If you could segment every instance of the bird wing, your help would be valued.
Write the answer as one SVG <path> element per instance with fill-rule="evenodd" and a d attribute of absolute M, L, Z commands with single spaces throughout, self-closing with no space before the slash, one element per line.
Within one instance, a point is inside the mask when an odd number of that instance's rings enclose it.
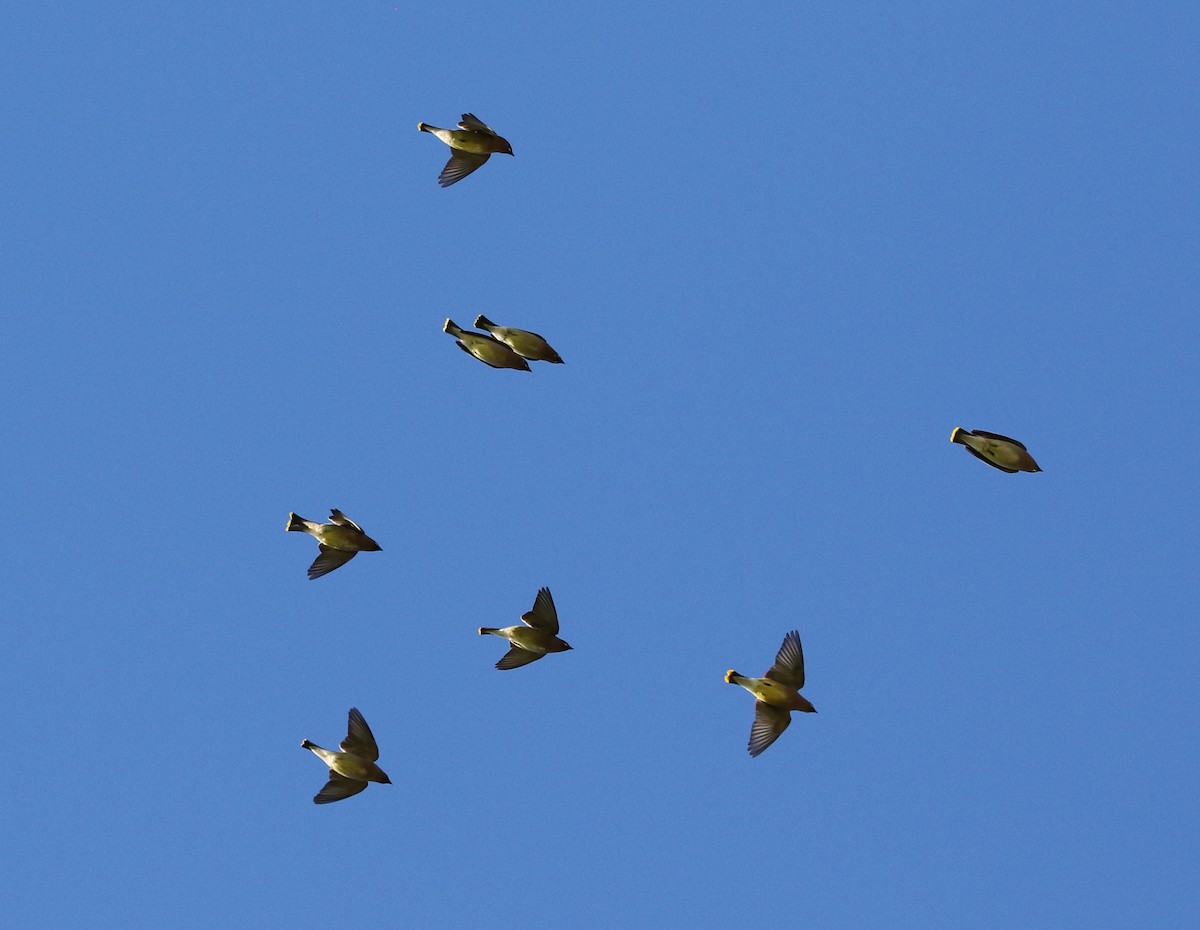
<path fill-rule="evenodd" d="M 331 521 L 335 524 L 345 526 L 352 528 L 360 533 L 364 533 L 361 527 L 349 519 L 340 510 L 334 509 L 331 512 Z"/>
<path fill-rule="evenodd" d="M 804 686 L 805 676 L 803 655 L 799 636 L 797 631 L 793 630 L 786 634 L 775 661 L 771 668 L 766 672 L 765 677 L 789 686 L 799 690 Z"/>
<path fill-rule="evenodd" d="M 792 720 L 788 711 L 760 701 L 755 702 L 755 718 L 751 731 L 748 747 L 749 755 L 756 757 L 772 744 L 787 728 Z"/>
<path fill-rule="evenodd" d="M 969 445 L 964 445 L 968 452 L 980 460 L 995 468 L 1007 473 L 1017 473 L 1018 469 L 1012 469 L 999 464 Z"/>
<path fill-rule="evenodd" d="M 321 543 L 319 547 L 320 553 L 308 570 L 308 578 L 312 580 L 327 574 L 346 563 L 356 555 L 356 551 L 335 549 Z"/>
<path fill-rule="evenodd" d="M 371 761 L 377 761 L 379 757 L 379 752 L 376 742 L 370 729 L 365 720 L 357 708 L 351 708 L 349 712 L 348 727 L 348 735 L 340 744 L 341 750 Z"/>
<path fill-rule="evenodd" d="M 483 132 L 495 136 L 499 135 L 474 115 L 475 114 L 465 113 L 458 125 L 461 130 Z"/>
<path fill-rule="evenodd" d="M 521 617 L 522 621 L 530 627 L 547 632 L 553 635 L 557 635 L 559 631 L 559 620 L 550 590 L 546 587 L 541 587 L 538 592 L 532 609 Z"/>
<path fill-rule="evenodd" d="M 531 663 L 543 657 L 546 653 L 533 652 L 514 645 L 496 664 L 496 668 L 500 670 L 506 670 L 521 667 Z"/>
<path fill-rule="evenodd" d="M 330 769 L 330 777 L 327 783 L 313 799 L 315 804 L 325 804 L 335 802 L 362 792 L 369 784 L 365 781 L 359 781 L 347 778 Z"/>
<path fill-rule="evenodd" d="M 456 149 L 438 177 L 438 184 L 444 188 L 450 186 L 473 172 L 485 163 L 490 157 L 489 153 L 476 154 Z"/>
<path fill-rule="evenodd" d="M 1019 441 L 1006 436 L 989 432 L 982 430 L 972 430 L 970 434 L 982 437 L 1010 443 L 1022 449 L 1027 451 L 1026 446 Z"/>

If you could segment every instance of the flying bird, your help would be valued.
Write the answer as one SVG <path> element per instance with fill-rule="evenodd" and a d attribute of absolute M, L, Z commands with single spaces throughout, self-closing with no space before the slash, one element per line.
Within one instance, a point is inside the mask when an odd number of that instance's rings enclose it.
<path fill-rule="evenodd" d="M 458 347 L 493 368 L 506 368 L 527 371 L 531 370 L 527 361 L 507 345 L 487 334 L 471 332 L 463 329 L 447 317 L 442 329 L 456 338 Z"/>
<path fill-rule="evenodd" d="M 431 133 L 452 148 L 452 155 L 439 176 L 438 183 L 444 189 L 470 174 L 484 164 L 493 153 L 513 154 L 511 144 L 472 114 L 465 113 L 457 129 L 443 129 L 419 121 L 418 131 Z"/>
<path fill-rule="evenodd" d="M 329 781 L 313 799 L 316 804 L 332 803 L 359 793 L 367 788 L 368 782 L 391 784 L 389 777 L 376 764 L 379 754 L 378 746 L 368 725 L 358 709 L 352 707 L 349 711 L 348 734 L 340 745 L 340 752 L 325 749 L 306 739 L 301 742 L 302 748 L 310 750 L 330 767 Z"/>
<path fill-rule="evenodd" d="M 798 632 L 794 630 L 786 634 L 775 661 L 763 678 L 747 678 L 730 669 L 725 676 L 726 682 L 741 686 L 756 697 L 755 716 L 748 745 L 749 755 L 756 757 L 772 744 L 791 723 L 790 711 L 817 712 L 812 704 L 798 692 L 804 685 L 805 678 L 803 653 Z"/>
<path fill-rule="evenodd" d="M 544 361 L 557 364 L 563 364 L 563 360 L 542 336 L 528 331 L 496 325 L 482 314 L 475 319 L 473 326 L 488 332 L 498 340 L 504 343 L 524 359 Z"/>
<path fill-rule="evenodd" d="M 479 628 L 479 635 L 491 634 L 507 639 L 511 645 L 509 652 L 498 661 L 495 667 L 501 670 L 513 669 L 536 661 L 549 652 L 560 652 L 572 649 L 570 645 L 558 637 L 559 621 L 550 590 L 543 586 L 538 592 L 532 609 L 520 617 L 525 626 L 516 625 L 504 628 Z"/>
<path fill-rule="evenodd" d="M 293 512 L 289 514 L 289 520 L 286 530 L 309 533 L 318 540 L 320 553 L 308 570 L 308 578 L 312 580 L 322 576 L 345 564 L 360 551 L 381 551 L 381 547 L 356 524 L 337 509 L 332 509 L 330 524 L 322 524 L 303 519 Z"/>
<path fill-rule="evenodd" d="M 980 430 L 966 430 L 957 426 L 952 432 L 950 442 L 961 444 L 975 457 L 998 469 L 1008 473 L 1027 472 L 1040 472 L 1040 468 L 1021 442 L 1002 435 Z"/>

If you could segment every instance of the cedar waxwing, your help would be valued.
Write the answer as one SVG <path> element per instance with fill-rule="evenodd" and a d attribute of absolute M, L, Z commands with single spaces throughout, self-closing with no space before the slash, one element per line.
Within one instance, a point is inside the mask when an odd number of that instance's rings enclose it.
<path fill-rule="evenodd" d="M 1025 472 L 1040 472 L 1040 468 L 1021 442 L 1001 435 L 981 430 L 966 430 L 957 426 L 952 432 L 951 442 L 961 444 L 974 456 L 998 469 L 1008 473 Z"/>
<path fill-rule="evenodd" d="M 531 370 L 526 360 L 502 342 L 489 335 L 467 331 L 458 326 L 448 317 L 443 326 L 443 331 L 455 337 L 460 348 L 486 364 L 494 368 L 507 368 L 527 371 Z"/>
<path fill-rule="evenodd" d="M 358 526 L 337 509 L 332 509 L 330 524 L 321 524 L 306 520 L 291 512 L 286 531 L 306 532 L 318 539 L 320 553 L 308 570 L 308 578 L 312 580 L 322 576 L 345 564 L 360 551 L 381 551 L 381 547 Z"/>
<path fill-rule="evenodd" d="M 485 163 L 493 152 L 514 155 L 510 144 L 472 114 L 463 114 L 457 129 L 442 129 L 422 122 L 418 122 L 418 131 L 431 133 L 453 149 L 453 153 L 438 178 L 439 185 L 445 188 L 467 176 Z"/>
<path fill-rule="evenodd" d="M 302 748 L 309 749 L 330 767 L 330 780 L 313 799 L 316 804 L 331 803 L 354 795 L 366 789 L 368 782 L 391 784 L 389 777 L 375 764 L 380 753 L 372 733 L 365 720 L 357 708 L 351 708 L 349 712 L 348 735 L 340 744 L 341 752 L 327 750 L 306 739 L 301 742 Z"/>
<path fill-rule="evenodd" d="M 786 635 L 774 663 L 763 678 L 746 678 L 731 669 L 726 673 L 725 680 L 744 688 L 756 697 L 755 715 L 748 746 L 749 754 L 754 757 L 760 754 L 778 738 L 791 722 L 790 711 L 817 712 L 812 704 L 797 692 L 803 687 L 805 679 L 803 655 L 798 631 L 793 630 Z"/>
<path fill-rule="evenodd" d="M 536 661 L 549 652 L 560 652 L 572 649 L 569 644 L 558 638 L 559 620 L 549 588 L 543 587 L 538 592 L 532 609 L 520 617 L 527 626 L 513 626 L 505 628 L 479 628 L 479 635 L 491 634 L 505 638 L 512 644 L 509 652 L 496 663 L 496 668 L 502 670 L 520 667 Z"/>
<path fill-rule="evenodd" d="M 525 359 L 546 361 L 551 363 L 562 364 L 563 360 L 541 335 L 523 330 L 499 326 L 493 323 L 481 314 L 475 320 L 473 325 L 488 332 L 500 341 L 504 343 Z"/>

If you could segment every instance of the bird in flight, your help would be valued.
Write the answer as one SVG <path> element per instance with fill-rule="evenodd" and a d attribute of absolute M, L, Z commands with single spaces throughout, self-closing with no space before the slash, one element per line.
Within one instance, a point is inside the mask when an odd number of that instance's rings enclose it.
<path fill-rule="evenodd" d="M 309 533 L 319 541 L 319 554 L 308 570 L 308 578 L 312 580 L 322 576 L 345 564 L 360 551 L 381 551 L 381 547 L 356 524 L 337 509 L 332 509 L 330 524 L 322 524 L 303 519 L 293 512 L 289 514 L 289 520 L 286 530 Z"/>
<path fill-rule="evenodd" d="M 475 320 L 473 325 L 477 328 L 485 330 L 498 340 L 504 343 L 519 355 L 528 360 L 540 360 L 563 365 L 563 360 L 541 335 L 527 331 L 509 327 L 498 326 L 481 314 Z"/>
<path fill-rule="evenodd" d="M 391 784 L 389 777 L 377 765 L 379 750 L 372 732 L 358 709 L 353 707 L 349 710 L 348 733 L 340 745 L 341 752 L 324 749 L 306 739 L 301 742 L 302 748 L 310 750 L 330 767 L 329 781 L 313 799 L 316 804 L 332 803 L 359 793 L 367 788 L 369 782 Z"/>
<path fill-rule="evenodd" d="M 1040 468 L 1021 442 L 1002 435 L 981 430 L 966 430 L 957 426 L 952 432 L 950 442 L 962 445 L 975 457 L 1000 470 L 1008 473 L 1027 472 L 1040 472 Z"/>
<path fill-rule="evenodd" d="M 507 639 L 512 647 L 496 664 L 496 669 L 505 670 L 520 667 L 538 660 L 548 653 L 566 651 L 573 648 L 559 637 L 559 620 L 550 590 L 543 586 L 538 592 L 532 609 L 520 617 L 525 626 L 517 625 L 504 628 L 479 628 L 479 635 L 494 635 Z"/>
<path fill-rule="evenodd" d="M 442 330 L 455 337 L 459 348 L 493 368 L 507 368 L 526 371 L 531 371 L 528 362 L 507 345 L 488 334 L 471 332 L 463 329 L 447 317 Z"/>
<path fill-rule="evenodd" d="M 724 680 L 744 688 L 756 697 L 755 714 L 748 746 L 749 755 L 756 757 L 772 744 L 791 723 L 791 711 L 816 712 L 812 704 L 798 692 L 804 686 L 805 678 L 803 653 L 798 632 L 794 630 L 786 634 L 774 663 L 761 679 L 742 676 L 730 668 Z"/>
<path fill-rule="evenodd" d="M 418 131 L 431 133 L 452 148 L 452 155 L 439 176 L 438 183 L 443 188 L 450 186 L 473 172 L 484 164 L 493 153 L 513 155 L 510 143 L 472 114 L 468 113 L 462 115 L 457 129 L 443 129 L 419 121 Z"/>

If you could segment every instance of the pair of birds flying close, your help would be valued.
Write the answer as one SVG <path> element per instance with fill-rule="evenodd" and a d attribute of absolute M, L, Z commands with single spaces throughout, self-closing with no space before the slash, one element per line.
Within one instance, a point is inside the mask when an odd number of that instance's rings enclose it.
<path fill-rule="evenodd" d="M 545 361 L 554 364 L 564 364 L 563 360 L 542 336 L 525 330 L 497 325 L 481 314 L 475 320 L 473 325 L 485 331 L 481 333 L 464 330 L 447 317 L 442 330 L 455 337 L 459 348 L 493 368 L 505 368 L 530 371 L 528 360 Z"/>
<path fill-rule="evenodd" d="M 430 133 L 452 148 L 452 154 L 438 178 L 439 185 L 445 188 L 459 181 L 479 168 L 495 153 L 514 155 L 510 143 L 472 114 L 464 113 L 456 129 L 443 129 L 419 121 L 418 131 Z"/>

